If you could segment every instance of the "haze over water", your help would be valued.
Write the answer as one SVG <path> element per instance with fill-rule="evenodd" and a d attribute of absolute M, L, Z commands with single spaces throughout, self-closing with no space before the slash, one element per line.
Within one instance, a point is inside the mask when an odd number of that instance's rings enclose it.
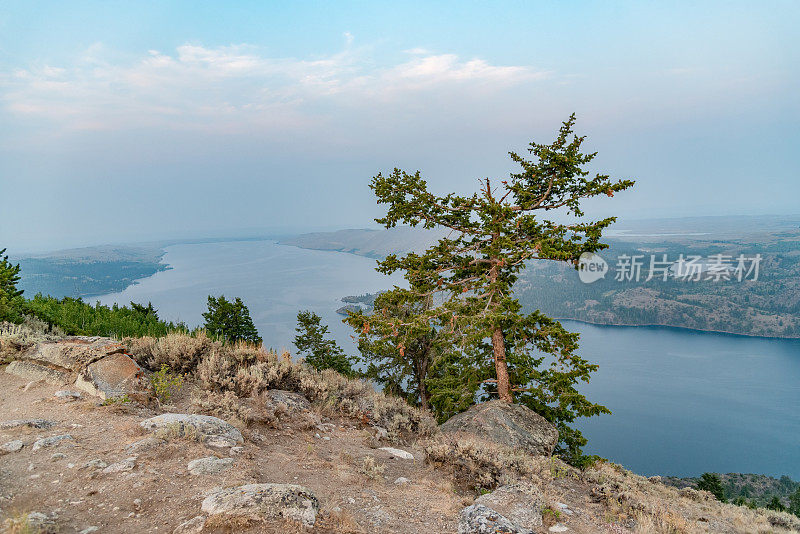
<path fill-rule="evenodd" d="M 785 474 L 800 480 L 800 409 L 800 340 L 765 339 L 649 327 L 602 327 L 565 320 L 567 328 L 581 333 L 581 353 L 601 367 L 590 383 L 582 388 L 590 399 L 610 407 L 614 415 L 592 418 L 579 424 L 590 441 L 586 451 L 607 457 L 642 475 L 697 475 L 705 471 L 759 473 L 777 476 Z M 163 260 L 172 267 L 118 293 L 98 297 L 103 304 L 152 301 L 162 319 L 186 321 L 191 327 L 200 324 L 208 295 L 242 296 L 267 347 L 295 349 L 292 345 L 297 310 L 310 309 L 320 314 L 341 346 L 352 355 L 356 350 L 349 328 L 341 323 L 342 316 L 335 313 L 342 296 L 377 291 L 403 282 L 401 276 L 387 277 L 374 271 L 375 260 L 349 254 L 299 249 L 264 240 L 170 246 Z"/>

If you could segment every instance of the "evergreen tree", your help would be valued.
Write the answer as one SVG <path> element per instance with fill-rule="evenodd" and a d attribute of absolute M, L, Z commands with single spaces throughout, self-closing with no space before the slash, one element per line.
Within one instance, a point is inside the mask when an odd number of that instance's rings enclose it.
<path fill-rule="evenodd" d="M 151 302 L 148 302 L 147 306 L 142 305 L 131 301 L 130 304 L 132 310 L 143 315 L 147 317 L 152 317 L 158 320 L 157 310 L 153 306 Z"/>
<path fill-rule="evenodd" d="M 785 505 L 781 501 L 778 496 L 774 495 L 766 506 L 766 508 L 775 511 L 786 511 L 787 509 Z"/>
<path fill-rule="evenodd" d="M 451 353 L 446 371 L 458 373 L 441 382 L 435 396 L 451 398 L 450 404 L 461 408 L 482 391 L 482 398 L 495 397 L 510 403 L 516 400 L 540 413 L 559 428 L 561 442 L 556 452 L 575 462 L 586 439 L 570 425 L 577 417 L 610 413 L 605 407 L 590 402 L 575 389 L 578 382 L 588 380 L 597 367 L 576 354 L 578 335 L 566 331 L 559 322 L 537 311 L 526 315 L 511 290 L 526 262 L 534 259 L 570 262 L 577 267 L 580 255 L 608 247 L 600 241 L 602 230 L 616 220 L 583 221 L 582 200 L 600 195 L 612 196 L 634 184 L 628 180 L 613 181 L 606 175 L 591 176 L 584 168 L 596 155 L 580 152 L 584 137 L 573 136 L 574 114 L 564 123 L 552 145 L 530 143 L 531 161 L 511 152 L 510 156 L 522 169 L 498 185 L 482 179 L 480 192 L 465 197 L 452 193 L 442 196 L 432 193 L 418 171 L 411 175 L 396 168 L 389 176 L 377 175 L 370 184 L 380 203 L 388 206 L 387 215 L 375 220 L 390 229 L 399 223 L 448 230 L 449 235 L 421 254 L 391 255 L 379 264 L 378 270 L 387 274 L 401 270 L 419 298 L 438 294 L 445 302 L 425 314 L 432 327 L 448 329 L 459 341 L 460 352 Z M 541 217 L 552 210 L 560 210 L 575 222 L 558 223 Z"/>
<path fill-rule="evenodd" d="M 19 264 L 13 265 L 9 262 L 7 254 L 5 255 L 6 249 L 0 250 L 0 321 L 20 322 L 22 318 L 20 311 L 23 291 L 17 289 L 17 284 L 20 279 L 20 268 Z"/>
<path fill-rule="evenodd" d="M 697 489 L 707 491 L 713 494 L 720 502 L 727 502 L 724 489 L 719 475 L 712 473 L 703 473 L 697 483 Z"/>
<path fill-rule="evenodd" d="M 250 316 L 249 310 L 238 296 L 234 301 L 229 301 L 222 295 L 217 298 L 208 296 L 208 311 L 202 314 L 205 320 L 204 328 L 210 335 L 219 337 L 228 342 L 234 343 L 238 341 L 244 341 L 256 344 L 261 344 L 261 340 Z"/>
<path fill-rule="evenodd" d="M 798 487 L 796 491 L 790 495 L 789 500 L 789 504 L 788 511 L 797 516 L 800 517 L 800 487 Z"/>
<path fill-rule="evenodd" d="M 396 288 L 391 291 L 384 292 L 376 297 L 373 306 L 373 313 L 365 314 L 361 311 L 350 313 L 344 321 L 358 332 L 361 361 L 367 365 L 364 375 L 381 384 L 385 392 L 403 397 L 410 403 L 428 410 L 432 405 L 427 383 L 432 365 L 443 352 L 450 350 L 447 340 L 447 331 L 435 328 L 428 322 L 426 313 L 432 308 L 432 300 L 430 296 L 421 297 L 414 291 Z"/>
<path fill-rule="evenodd" d="M 294 342 L 299 354 L 303 355 L 307 364 L 319 370 L 330 368 L 349 377 L 354 374 L 350 360 L 333 339 L 324 339 L 329 332 L 327 325 L 322 324 L 320 316 L 310 311 L 300 311 L 297 316 L 297 333 Z"/>

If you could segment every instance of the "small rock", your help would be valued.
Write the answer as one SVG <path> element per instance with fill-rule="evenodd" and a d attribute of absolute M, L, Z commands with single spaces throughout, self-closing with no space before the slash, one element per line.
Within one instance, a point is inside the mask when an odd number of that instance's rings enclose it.
<path fill-rule="evenodd" d="M 233 455 L 238 455 L 242 453 L 244 449 L 244 447 L 240 446 L 235 446 L 230 448 L 230 453 Z"/>
<path fill-rule="evenodd" d="M 141 500 L 137 498 L 138 499 L 134 499 L 133 504 L 136 509 L 137 507 L 137 509 L 141 507 Z"/>
<path fill-rule="evenodd" d="M 75 440 L 72 436 L 68 434 L 53 436 L 51 437 L 38 439 L 38 440 L 34 442 L 32 449 L 34 451 L 44 448 L 55 446 L 61 442 L 65 440 Z"/>
<path fill-rule="evenodd" d="M 493 510 L 481 504 L 474 504 L 463 509 L 460 515 L 458 525 L 458 534 L 532 534 L 532 531 L 521 527 L 515 524 L 505 517 Z"/>
<path fill-rule="evenodd" d="M 0 446 L 0 454 L 16 452 L 23 448 L 24 444 L 21 440 L 14 440 L 7 442 Z"/>
<path fill-rule="evenodd" d="M 119 462 L 117 462 L 108 466 L 103 469 L 103 473 L 116 473 L 124 471 L 130 471 L 135 468 L 136 464 L 137 457 L 133 456 L 125 459 Z"/>
<path fill-rule="evenodd" d="M 55 453 L 50 456 L 51 461 L 55 461 L 66 458 L 66 455 L 62 453 Z"/>
<path fill-rule="evenodd" d="M 137 453 L 154 449 L 166 444 L 165 440 L 160 439 L 153 437 L 148 437 L 130 444 L 126 447 L 125 452 L 130 455 Z"/>
<path fill-rule="evenodd" d="M 79 534 L 90 534 L 98 531 L 100 527 L 94 526 L 90 526 L 80 531 Z"/>
<path fill-rule="evenodd" d="M 567 504 L 559 502 L 558 501 L 557 505 L 560 509 L 563 512 L 568 515 L 573 515 L 574 511 L 569 508 Z"/>
<path fill-rule="evenodd" d="M 57 422 L 43 419 L 20 419 L 16 420 L 11 420 L 0 422 L 0 429 L 8 429 L 23 426 L 39 429 L 47 429 L 51 428 L 57 424 Z"/>
<path fill-rule="evenodd" d="M 193 518 L 178 525 L 173 532 L 173 534 L 194 534 L 202 532 L 205 525 L 206 520 L 204 516 L 197 516 Z"/>
<path fill-rule="evenodd" d="M 197 475 L 216 474 L 224 471 L 228 469 L 232 466 L 234 461 L 233 458 L 219 458 L 212 456 L 190 461 L 187 467 L 191 475 Z"/>
<path fill-rule="evenodd" d="M 550 532 L 557 533 L 566 532 L 570 529 L 562 524 L 559 523 L 550 527 L 549 527 L 548 531 Z"/>
<path fill-rule="evenodd" d="M 209 438 L 205 443 L 206 446 L 213 448 L 223 449 L 227 448 L 231 448 L 236 445 L 236 441 L 232 439 L 225 437 L 218 436 L 214 436 Z"/>
<path fill-rule="evenodd" d="M 313 526 L 319 509 L 319 503 L 313 492 L 302 486 L 291 484 L 252 484 L 215 491 L 203 500 L 201 510 L 210 515 L 224 514 L 230 516 L 249 517 L 257 519 L 270 518 L 283 518 L 297 521 L 307 526 Z"/>
<path fill-rule="evenodd" d="M 410 453 L 403 450 L 390 447 L 381 447 L 378 449 L 387 452 L 397 458 L 409 460 L 414 460 L 414 456 Z"/>
<path fill-rule="evenodd" d="M 56 515 L 54 514 L 49 515 L 39 512 L 34 511 L 27 514 L 27 522 L 29 527 L 32 527 L 31 531 L 36 532 L 54 532 Z"/>
<path fill-rule="evenodd" d="M 410 481 L 408 478 L 404 477 L 398 477 L 394 482 L 395 485 L 405 485 L 411 482 Z"/>
<path fill-rule="evenodd" d="M 83 468 L 104 469 L 109 465 L 104 461 L 99 459 L 95 459 L 88 462 L 81 467 Z"/>
<path fill-rule="evenodd" d="M 81 393 L 79 392 L 67 390 L 60 390 L 54 393 L 54 397 L 63 401 L 68 402 L 76 400 L 81 398 Z"/>

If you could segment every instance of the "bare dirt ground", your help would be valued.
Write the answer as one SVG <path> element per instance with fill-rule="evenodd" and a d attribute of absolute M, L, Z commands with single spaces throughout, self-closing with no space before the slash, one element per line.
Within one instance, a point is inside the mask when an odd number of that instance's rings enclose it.
<path fill-rule="evenodd" d="M 149 450 L 125 451 L 129 445 L 147 437 L 137 423 L 158 413 L 141 407 L 113 405 L 101 406 L 93 397 L 65 403 L 52 396 L 60 388 L 39 382 L 27 388 L 23 380 L 0 371 L 0 420 L 38 418 L 56 421 L 58 425 L 46 430 L 24 427 L 0 429 L 0 443 L 20 439 L 26 444 L 20 451 L 0 456 L 0 516 L 6 518 L 34 511 L 57 515 L 58 532 L 79 532 L 91 526 L 99 527 L 98 532 L 172 532 L 179 524 L 201 514 L 200 505 L 206 493 L 215 488 L 265 482 L 302 484 L 312 490 L 320 501 L 320 511 L 314 532 L 455 532 L 458 512 L 466 499 L 456 493 L 447 479 L 419 460 L 422 451 L 408 448 L 415 456 L 415 461 L 394 458 L 387 452 L 369 447 L 369 433 L 353 421 L 322 418 L 337 425 L 331 432 L 290 428 L 244 430 L 246 440 L 230 471 L 211 475 L 189 475 L 187 462 L 209 456 L 229 456 L 227 450 L 212 449 L 190 440 L 176 439 Z M 109 474 L 85 465 L 96 459 L 109 465 L 138 454 L 133 470 Z M 284 532 L 299 529 L 291 524 L 230 525 L 235 531 Z M 69 434 L 75 439 L 62 441 L 58 445 L 33 451 L 31 446 L 37 438 Z M 186 392 L 168 411 L 187 413 L 192 411 Z M 362 471 L 365 457 L 373 457 L 380 473 L 372 472 L 373 479 Z M 204 531 L 226 531 L 229 525 L 208 525 Z M 394 484 L 398 477 L 408 478 L 408 484 Z"/>

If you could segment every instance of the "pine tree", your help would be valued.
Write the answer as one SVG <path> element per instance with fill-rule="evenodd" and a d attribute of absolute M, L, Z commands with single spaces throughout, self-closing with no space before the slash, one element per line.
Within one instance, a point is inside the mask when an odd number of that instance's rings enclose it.
<path fill-rule="evenodd" d="M 5 254 L 6 250 L 5 248 L 0 251 L 0 321 L 20 322 L 22 318 L 20 311 L 21 307 L 23 290 L 17 289 L 17 285 L 20 279 L 20 264 L 12 265 Z"/>
<path fill-rule="evenodd" d="M 208 311 L 202 314 L 205 320 L 204 328 L 210 335 L 219 337 L 228 342 L 234 343 L 238 341 L 244 341 L 256 344 L 261 344 L 262 340 L 259 336 L 251 318 L 249 310 L 238 296 L 234 301 L 229 301 L 222 295 L 217 298 L 208 296 Z"/>
<path fill-rule="evenodd" d="M 578 335 L 567 332 L 560 323 L 536 310 L 526 315 L 512 292 L 518 274 L 530 260 L 554 260 L 578 264 L 579 255 L 608 247 L 600 241 L 602 231 L 614 221 L 613 217 L 591 222 L 583 221 L 582 200 L 600 195 L 612 196 L 634 184 L 628 180 L 613 181 L 606 175 L 591 176 L 584 168 L 597 155 L 580 152 L 585 138 L 573 135 L 574 114 L 562 126 L 553 144 L 530 143 L 531 161 L 511 152 L 510 156 L 522 169 L 497 185 L 486 179 L 481 181 L 480 192 L 465 197 L 452 193 L 441 196 L 432 193 L 418 171 L 411 175 L 396 168 L 389 176 L 377 175 L 370 184 L 380 203 L 388 206 L 386 216 L 375 220 L 390 229 L 400 223 L 432 229 L 443 228 L 450 233 L 422 254 L 391 255 L 379 264 L 378 271 L 389 274 L 400 269 L 419 298 L 439 294 L 445 303 L 428 311 L 427 319 L 434 328 L 447 328 L 459 341 L 459 351 L 452 352 L 445 370 L 458 374 L 444 379 L 450 391 L 436 391 L 436 396 L 450 397 L 452 406 L 462 407 L 480 391 L 509 403 L 516 399 L 544 416 L 559 427 L 561 442 L 556 452 L 577 461 L 586 438 L 569 426 L 577 417 L 609 413 L 605 407 L 589 402 L 575 387 L 579 381 L 588 381 L 596 367 L 576 354 Z M 556 209 L 576 222 L 558 223 L 541 217 Z"/>
<path fill-rule="evenodd" d="M 796 516 L 800 517 L 800 487 L 798 487 L 796 491 L 790 495 L 789 500 L 789 506 L 788 511 Z"/>
<path fill-rule="evenodd" d="M 724 489 L 719 475 L 712 473 L 703 473 L 697 483 L 697 489 L 707 491 L 713 494 L 720 502 L 727 502 Z"/>
<path fill-rule="evenodd" d="M 350 360 L 333 339 L 324 339 L 329 332 L 327 325 L 322 324 L 320 316 L 310 311 L 300 311 L 297 316 L 297 325 L 296 330 L 298 334 L 295 337 L 294 343 L 300 355 L 304 356 L 306 363 L 318 370 L 329 368 L 347 376 L 354 374 Z"/>
<path fill-rule="evenodd" d="M 782 503 L 779 497 L 774 495 L 771 499 L 766 506 L 766 508 L 771 510 L 778 511 L 786 511 L 787 507 Z"/>
<path fill-rule="evenodd" d="M 372 314 L 365 314 L 361 311 L 350 313 L 344 321 L 357 331 L 359 338 L 360 359 L 366 366 L 365 375 L 381 384 L 385 392 L 405 398 L 410 403 L 428 410 L 431 405 L 427 383 L 431 367 L 442 353 L 449 350 L 446 330 L 433 328 L 426 318 L 432 306 L 431 296 L 421 297 L 414 291 L 398 288 L 385 292 L 375 297 Z"/>

